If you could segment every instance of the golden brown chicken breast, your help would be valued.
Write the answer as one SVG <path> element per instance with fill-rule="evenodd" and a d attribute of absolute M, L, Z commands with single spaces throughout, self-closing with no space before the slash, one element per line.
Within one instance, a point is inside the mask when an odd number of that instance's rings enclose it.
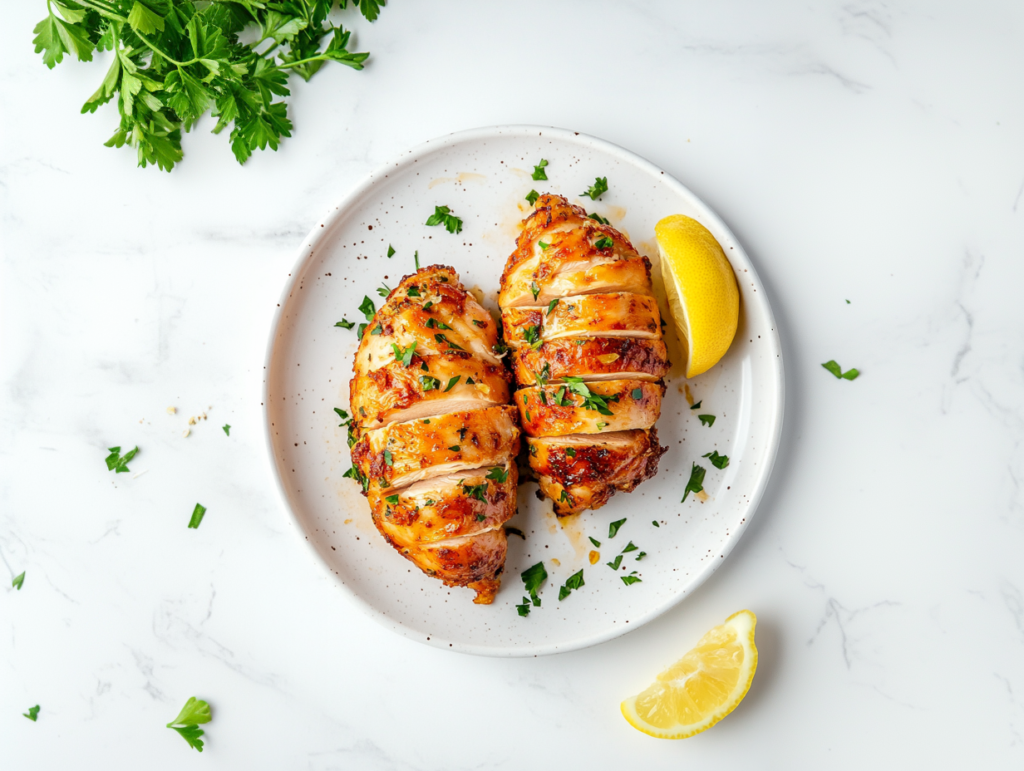
<path fill-rule="evenodd" d="M 573 514 L 603 506 L 616 491 L 628 492 L 655 475 L 662 452 L 654 425 L 660 415 L 664 387 L 662 379 L 669 369 L 658 307 L 652 291 L 649 260 L 636 252 L 629 240 L 613 227 L 599 223 L 561 196 L 543 195 L 537 199 L 534 212 L 528 216 L 502 276 L 500 296 L 505 342 L 510 348 L 518 389 L 513 398 L 528 438 L 530 466 L 537 475 L 542 493 L 552 499 L 557 515 Z"/>
<path fill-rule="evenodd" d="M 461 285 L 453 268 L 432 265 L 402 279 L 364 330 L 356 356 L 350 389 L 353 420 L 352 473 L 368 496 L 375 525 L 389 543 L 421 569 L 450 586 L 464 586 L 476 590 L 475 603 L 491 603 L 500 584 L 507 546 L 503 524 L 516 513 L 517 468 L 514 461 L 520 445 L 517 410 L 509 404 L 509 376 L 497 353 L 497 324 Z"/>

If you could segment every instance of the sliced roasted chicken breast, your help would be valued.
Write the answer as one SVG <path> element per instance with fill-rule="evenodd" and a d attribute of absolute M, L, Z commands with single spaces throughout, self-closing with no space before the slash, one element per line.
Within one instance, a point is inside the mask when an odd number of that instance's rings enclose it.
<path fill-rule="evenodd" d="M 638 428 L 646 429 L 652 427 L 659 417 L 664 386 L 659 383 L 636 380 L 613 380 L 584 383 L 570 381 L 564 383 L 527 387 L 518 391 L 515 396 L 523 422 L 523 428 L 530 437 L 561 435 L 579 433 L 594 434 Z"/>
<path fill-rule="evenodd" d="M 513 348 L 536 347 L 542 342 L 568 338 L 586 338 L 590 337 L 660 339 L 660 316 L 656 301 L 653 297 L 624 292 L 608 294 L 592 294 L 554 300 L 546 308 L 524 306 L 508 308 L 502 311 L 505 339 Z"/>
<path fill-rule="evenodd" d="M 536 348 L 530 346 L 513 349 L 512 356 L 515 377 L 520 384 L 556 382 L 567 376 L 582 377 L 585 381 L 609 379 L 661 380 L 670 369 L 664 341 L 629 338 L 580 338 L 576 339 L 561 339 L 543 343 Z"/>

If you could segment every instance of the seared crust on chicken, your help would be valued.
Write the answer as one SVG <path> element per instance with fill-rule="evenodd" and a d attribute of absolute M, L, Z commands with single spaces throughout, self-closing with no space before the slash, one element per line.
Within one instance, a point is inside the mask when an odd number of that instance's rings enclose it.
<path fill-rule="evenodd" d="M 599 223 L 561 196 L 541 195 L 527 220 L 502 275 L 500 296 L 505 340 L 511 351 L 518 390 L 513 397 L 529 440 L 529 464 L 539 478 L 541 492 L 553 501 L 556 514 L 567 515 L 603 506 L 616 491 L 628 492 L 655 475 L 663 451 L 653 427 L 660 414 L 664 386 L 661 381 L 669 367 L 658 308 L 651 285 L 650 264 L 616 228 Z"/>
<path fill-rule="evenodd" d="M 562 339 L 544 343 L 537 348 L 525 347 L 515 349 L 511 354 L 516 378 L 520 384 L 548 382 L 560 382 L 565 376 L 578 376 L 585 380 L 624 379 L 661 380 L 669 370 L 666 344 L 661 340 L 648 340 L 629 338 L 594 338 L 569 340 Z"/>
<path fill-rule="evenodd" d="M 509 403 L 509 377 L 496 352 L 497 324 L 461 285 L 452 267 L 430 266 L 402 279 L 365 328 L 354 363 L 355 374 L 350 385 L 353 420 L 352 472 L 369 498 L 374 523 L 388 542 L 423 570 L 450 586 L 466 586 L 477 591 L 474 603 L 491 603 L 500 584 L 507 546 L 503 523 L 516 513 L 517 468 L 514 459 L 521 445 L 516 411 Z"/>

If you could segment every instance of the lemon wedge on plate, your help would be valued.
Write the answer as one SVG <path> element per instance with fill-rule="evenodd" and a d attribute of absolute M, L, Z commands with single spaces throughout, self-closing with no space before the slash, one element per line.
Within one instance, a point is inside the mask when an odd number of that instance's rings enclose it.
<path fill-rule="evenodd" d="M 737 331 L 739 308 L 739 291 L 733 270 L 721 246 L 710 232 L 697 221 L 683 214 L 667 216 L 656 224 L 655 232 L 661 255 L 661 264 L 670 312 L 675 322 L 683 348 L 685 377 L 691 378 L 709 370 L 725 355 Z"/>
<path fill-rule="evenodd" d="M 743 610 L 729 617 L 725 623 L 707 632 L 697 645 L 674 664 L 659 674 L 654 683 L 641 693 L 622 702 L 621 710 L 625 718 L 634 728 L 657 738 L 674 739 L 688 738 L 709 728 L 733 711 L 746 695 L 756 670 L 757 652 L 754 641 L 756 615 L 748 610 Z"/>

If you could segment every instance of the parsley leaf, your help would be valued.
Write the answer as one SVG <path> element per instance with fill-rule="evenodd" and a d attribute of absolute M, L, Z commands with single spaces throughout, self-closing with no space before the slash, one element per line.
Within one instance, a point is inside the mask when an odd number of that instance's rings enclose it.
<path fill-rule="evenodd" d="M 564 378 L 569 390 L 583 398 L 583 408 L 595 411 L 602 415 L 612 416 L 613 414 L 608 405 L 609 402 L 615 402 L 619 401 L 619 395 L 605 396 L 593 393 L 588 387 L 581 377 L 574 377 L 568 376 Z"/>
<path fill-rule="evenodd" d="M 600 548 L 601 544 L 602 543 L 598 541 L 592 537 L 588 537 L 591 542 L 595 547 Z"/>
<path fill-rule="evenodd" d="M 536 190 L 531 190 L 530 193 L 525 196 L 525 200 L 529 202 L 531 206 L 535 205 L 539 195 Z"/>
<path fill-rule="evenodd" d="M 24 717 L 29 719 L 34 722 L 37 722 L 37 718 L 41 708 L 38 704 L 29 708 L 27 713 L 22 713 Z"/>
<path fill-rule="evenodd" d="M 352 329 L 355 325 L 355 323 L 343 318 L 341 321 L 337 322 L 334 326 L 343 328 L 347 330 Z"/>
<path fill-rule="evenodd" d="M 500 483 L 505 483 L 507 480 L 510 472 L 506 469 L 501 467 L 493 467 L 487 475 L 486 478 Z"/>
<path fill-rule="evenodd" d="M 691 475 L 685 489 L 684 495 L 681 502 L 685 501 L 690 492 L 698 493 L 703 491 L 703 483 L 706 470 L 694 462 L 691 471 Z"/>
<path fill-rule="evenodd" d="M 537 385 L 542 386 L 546 385 L 550 376 L 550 363 L 546 361 L 540 373 L 534 373 L 535 380 Z"/>
<path fill-rule="evenodd" d="M 523 602 L 515 606 L 517 610 L 519 616 L 524 617 L 529 616 L 531 608 L 529 599 L 527 597 L 523 597 Z"/>
<path fill-rule="evenodd" d="M 387 285 L 382 282 L 382 287 L 376 290 L 379 296 L 383 298 L 387 298 L 392 291 Z"/>
<path fill-rule="evenodd" d="M 614 243 L 610 237 L 604 236 L 595 241 L 594 246 L 599 250 L 611 249 Z"/>
<path fill-rule="evenodd" d="M 376 310 L 373 301 L 368 296 L 364 296 L 364 298 L 358 309 L 359 311 L 363 313 L 367 321 L 368 322 L 372 321 Z"/>
<path fill-rule="evenodd" d="M 589 218 L 594 220 L 601 224 L 610 225 L 610 221 L 607 219 L 596 213 L 590 213 L 588 216 Z"/>
<path fill-rule="evenodd" d="M 440 379 L 428 375 L 424 375 L 419 378 L 420 383 L 424 392 L 439 389 L 441 384 Z"/>
<path fill-rule="evenodd" d="M 821 365 L 838 379 L 845 379 L 851 381 L 857 378 L 860 373 L 855 367 L 843 373 L 840 366 L 835 360 L 831 360 Z"/>
<path fill-rule="evenodd" d="M 392 258 L 396 252 L 396 251 L 391 244 L 389 244 L 387 252 L 387 258 Z"/>
<path fill-rule="evenodd" d="M 230 431 L 231 427 L 230 424 L 225 424 L 222 428 L 226 435 L 230 437 Z"/>
<path fill-rule="evenodd" d="M 429 216 L 425 224 L 428 226 L 437 226 L 443 224 L 448 232 L 454 234 L 460 233 L 464 222 L 459 218 L 451 214 L 451 209 L 446 206 L 435 206 L 435 213 Z"/>
<path fill-rule="evenodd" d="M 439 343 L 443 343 L 447 345 L 449 349 L 460 350 L 464 350 L 464 349 L 447 339 L 444 334 L 439 333 L 434 335 L 435 340 Z"/>
<path fill-rule="evenodd" d="M 698 417 L 701 424 L 710 427 L 715 422 L 716 416 L 708 414 L 699 414 Z"/>
<path fill-rule="evenodd" d="M 719 469 L 725 469 L 729 464 L 729 456 L 721 455 L 716 451 L 704 454 L 702 457 L 709 458 L 712 465 Z"/>
<path fill-rule="evenodd" d="M 536 348 L 541 345 L 542 341 L 540 337 L 540 329 L 538 325 L 530 325 L 524 329 L 523 334 L 525 340 L 532 348 Z"/>
<path fill-rule="evenodd" d="M 626 518 L 612 522 L 609 526 L 609 533 L 608 537 L 611 538 L 615 537 L 615 536 L 621 527 L 626 521 Z"/>
<path fill-rule="evenodd" d="M 555 298 L 550 302 L 548 306 L 546 315 L 550 315 L 559 302 L 559 298 Z"/>
<path fill-rule="evenodd" d="M 26 570 L 21 573 L 12 580 L 12 587 L 20 591 L 23 585 L 26 573 Z"/>
<path fill-rule="evenodd" d="M 389 467 L 393 467 L 393 456 L 389 449 L 385 449 L 383 452 L 383 457 L 385 464 Z"/>
<path fill-rule="evenodd" d="M 841 377 L 849 381 L 855 380 L 860 374 L 859 370 L 855 368 L 851 368 L 842 374 Z"/>
<path fill-rule="evenodd" d="M 207 510 L 205 507 L 198 503 L 197 502 L 188 525 L 188 529 L 198 529 Z"/>
<path fill-rule="evenodd" d="M 576 449 L 571 447 L 565 447 L 565 454 L 567 457 L 574 458 L 576 457 Z"/>
<path fill-rule="evenodd" d="M 594 184 L 586 191 L 580 194 L 581 197 L 585 196 L 590 198 L 594 201 L 598 200 L 601 196 L 603 194 L 608 191 L 607 177 L 597 177 Z"/>
<path fill-rule="evenodd" d="M 212 718 L 209 706 L 207 702 L 190 697 L 177 717 L 165 726 L 178 732 L 188 743 L 192 747 L 202 753 L 204 744 L 200 737 L 205 734 L 197 725 L 210 722 Z"/>
<path fill-rule="evenodd" d="M 418 256 L 418 251 L 417 249 L 414 253 L 414 261 L 417 272 L 418 271 L 420 270 L 420 266 Z"/>
<path fill-rule="evenodd" d="M 410 285 L 407 292 L 407 297 L 420 297 L 421 295 L 420 291 L 418 286 L 414 285 Z"/>
<path fill-rule="evenodd" d="M 645 557 L 647 553 L 643 551 L 642 551 L 636 556 L 636 561 L 640 561 L 641 560 Z"/>
<path fill-rule="evenodd" d="M 540 292 L 540 289 L 536 282 L 537 281 L 533 281 L 530 286 L 530 290 L 532 294 L 535 302 Z"/>
<path fill-rule="evenodd" d="M 550 248 L 551 244 L 543 241 L 544 240 L 539 240 L 537 243 L 539 247 L 540 247 L 542 251 L 546 251 Z"/>
<path fill-rule="evenodd" d="M 138 446 L 127 452 L 124 456 L 120 456 L 121 447 L 114 447 L 108 448 L 110 454 L 105 459 L 108 470 L 112 470 L 116 473 L 125 473 L 129 472 L 128 464 L 135 456 L 139 450 Z"/>
<path fill-rule="evenodd" d="M 338 425 L 341 427 L 351 424 L 352 420 L 347 411 L 340 408 L 332 408 L 337 414 L 342 422 Z"/>
<path fill-rule="evenodd" d="M 606 563 L 607 566 L 614 570 L 618 570 L 621 565 L 622 559 L 623 559 L 622 554 L 618 554 L 613 561 Z"/>
<path fill-rule="evenodd" d="M 407 348 L 403 349 L 394 343 L 391 344 L 394 354 L 395 360 L 401 362 L 403 366 L 407 368 L 411 366 L 412 360 L 416 349 L 417 341 L 414 340 Z"/>
<path fill-rule="evenodd" d="M 634 545 L 631 540 L 627 545 L 622 551 L 623 554 L 638 550 L 638 547 Z"/>
<path fill-rule="evenodd" d="M 634 400 L 639 400 L 642 398 L 643 392 L 642 388 L 639 387 L 632 390 L 631 395 Z"/>
<path fill-rule="evenodd" d="M 689 406 L 691 410 L 695 410 L 700 408 L 702 403 L 702 400 L 701 400 Z"/>
<path fill-rule="evenodd" d="M 399 501 L 399 494 L 394 494 L 385 497 L 385 501 L 389 504 L 393 505 L 397 505 Z"/>
<path fill-rule="evenodd" d="M 628 586 L 643 581 L 638 576 L 632 575 L 626 576 L 620 576 L 620 577 L 624 584 Z"/>
<path fill-rule="evenodd" d="M 524 583 L 525 592 L 526 590 L 534 606 L 541 606 L 541 600 L 538 595 L 538 591 L 543 581 L 547 579 L 548 575 L 543 563 L 543 561 L 541 561 L 522 572 L 521 577 Z"/>
<path fill-rule="evenodd" d="M 582 568 L 581 570 L 569 577 L 566 581 L 560 588 L 559 595 L 559 600 L 566 598 L 572 590 L 577 590 L 585 585 L 584 580 L 584 572 Z"/>
<path fill-rule="evenodd" d="M 447 385 L 444 390 L 445 393 L 451 391 L 454 386 L 457 385 L 461 378 L 461 376 L 455 376 L 450 378 Z"/>
<path fill-rule="evenodd" d="M 656 521 L 652 521 L 652 525 L 660 528 L 660 524 L 659 522 L 655 520 Z"/>
<path fill-rule="evenodd" d="M 540 163 L 534 167 L 532 178 L 534 180 L 549 180 L 544 169 L 549 165 L 547 160 L 541 159 Z"/>

